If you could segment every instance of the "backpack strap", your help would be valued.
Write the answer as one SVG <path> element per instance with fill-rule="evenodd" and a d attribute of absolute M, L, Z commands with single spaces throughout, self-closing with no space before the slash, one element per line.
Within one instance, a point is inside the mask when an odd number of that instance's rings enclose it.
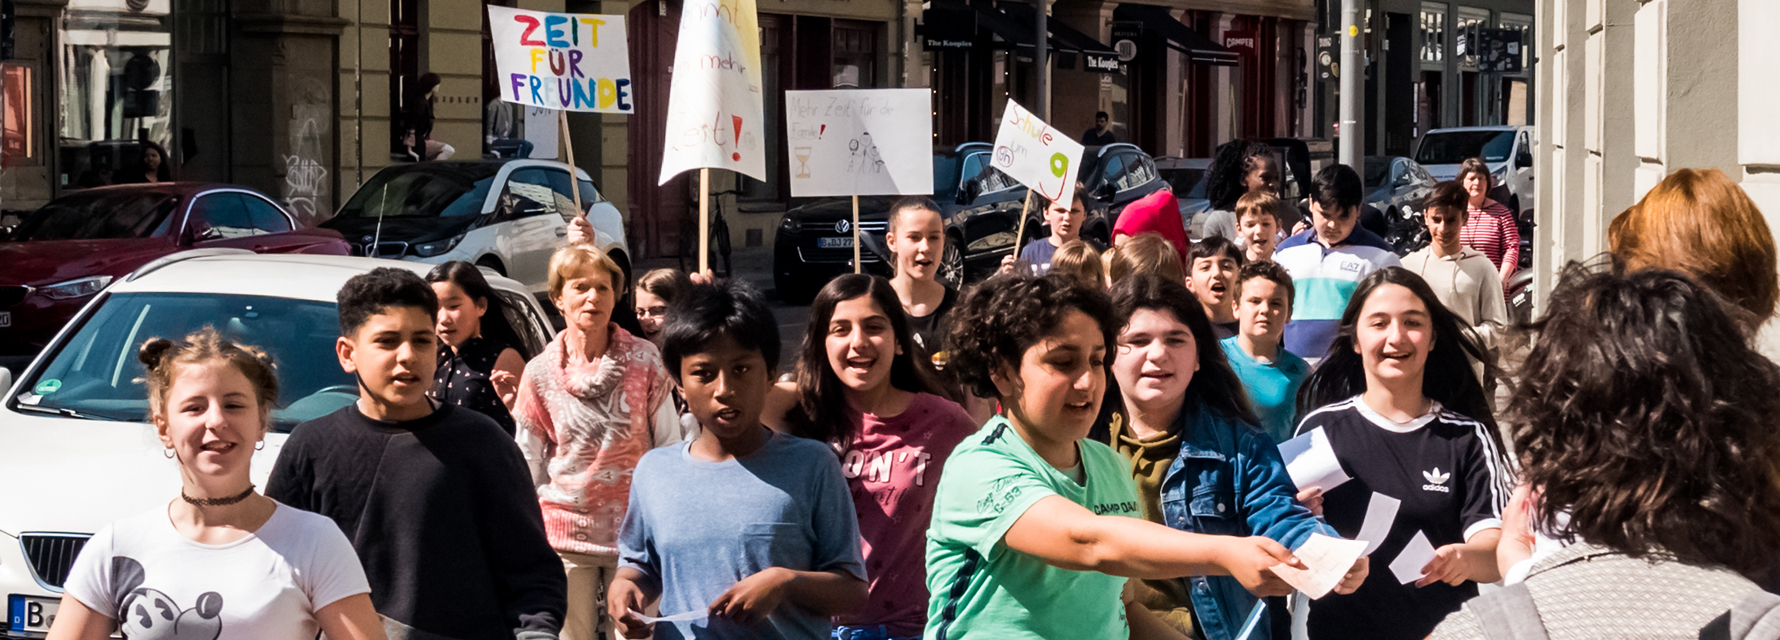
<path fill-rule="evenodd" d="M 1487 595 L 1475 598 L 1468 603 L 1476 617 L 1486 640 L 1548 640 L 1548 635 L 1540 617 L 1535 603 L 1524 582 L 1505 587 Z"/>
<path fill-rule="evenodd" d="M 1734 639 L 1771 640 L 1780 638 L 1780 595 L 1758 590 L 1749 594 L 1731 609 L 1720 615 L 1701 629 L 1698 637 L 1702 640 L 1729 640 Z"/>

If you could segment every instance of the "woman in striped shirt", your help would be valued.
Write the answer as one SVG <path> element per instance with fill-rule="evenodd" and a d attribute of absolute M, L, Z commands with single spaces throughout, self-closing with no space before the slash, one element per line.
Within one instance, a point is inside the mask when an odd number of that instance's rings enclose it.
<path fill-rule="evenodd" d="M 1469 195 L 1467 221 L 1461 232 L 1462 244 L 1483 253 L 1495 266 L 1503 283 L 1507 282 L 1517 269 L 1520 251 L 1520 236 L 1514 213 L 1506 206 L 1487 196 L 1494 183 L 1488 165 L 1478 158 L 1470 158 L 1463 163 L 1457 178 Z"/>

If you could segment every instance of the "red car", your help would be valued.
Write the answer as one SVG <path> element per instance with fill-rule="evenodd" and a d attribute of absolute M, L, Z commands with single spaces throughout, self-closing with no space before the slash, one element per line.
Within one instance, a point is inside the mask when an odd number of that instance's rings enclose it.
<path fill-rule="evenodd" d="M 350 247 L 336 231 L 299 228 L 288 211 L 258 191 L 231 184 L 173 183 L 122 185 L 81 190 L 58 198 L 32 214 L 0 240 L 0 357 L 31 356 L 41 349 L 90 298 L 113 281 L 155 259 L 186 249 L 235 248 L 264 253 L 298 253 L 348 255 Z"/>

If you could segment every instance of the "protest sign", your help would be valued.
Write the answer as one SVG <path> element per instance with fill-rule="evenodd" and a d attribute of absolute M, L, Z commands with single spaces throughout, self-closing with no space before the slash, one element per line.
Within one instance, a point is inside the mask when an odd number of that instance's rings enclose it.
<path fill-rule="evenodd" d="M 995 141 L 992 165 L 1031 190 L 1053 201 L 1069 203 L 1075 187 L 1075 174 L 1085 147 L 1068 135 L 1047 124 L 1013 101 L 1008 100 Z"/>
<path fill-rule="evenodd" d="M 634 111 L 624 16 L 558 13 L 522 10 L 490 5 L 488 9 L 490 30 L 502 96 L 506 102 L 556 110 L 628 114 Z"/>
<path fill-rule="evenodd" d="M 663 184 L 683 171 L 696 168 L 722 168 L 766 180 L 759 28 L 754 0 L 689 0 L 684 3 L 673 68 L 665 132 L 665 150 L 658 184 Z"/>
<path fill-rule="evenodd" d="M 1075 172 L 1085 148 L 1071 137 L 1047 124 L 1011 99 L 1006 104 L 991 158 L 991 165 L 1027 187 L 1028 191 L 1021 213 L 1013 251 L 1017 254 L 1023 246 L 1025 228 L 1034 193 L 1068 206 L 1075 188 Z"/>
<path fill-rule="evenodd" d="M 786 91 L 786 104 L 791 196 L 798 197 L 865 195 L 925 195 L 933 193 L 933 171 L 931 97 L 929 88 L 890 89 Z"/>

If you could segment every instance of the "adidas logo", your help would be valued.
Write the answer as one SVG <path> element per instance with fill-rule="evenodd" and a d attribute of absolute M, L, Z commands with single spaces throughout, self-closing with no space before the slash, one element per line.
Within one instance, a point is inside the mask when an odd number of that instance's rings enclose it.
<path fill-rule="evenodd" d="M 1450 493 L 1450 488 L 1444 485 L 1450 478 L 1450 473 L 1444 473 L 1437 467 L 1429 471 L 1424 471 L 1423 474 L 1428 483 L 1421 487 L 1426 491 L 1431 491 L 1445 493 Z"/>

